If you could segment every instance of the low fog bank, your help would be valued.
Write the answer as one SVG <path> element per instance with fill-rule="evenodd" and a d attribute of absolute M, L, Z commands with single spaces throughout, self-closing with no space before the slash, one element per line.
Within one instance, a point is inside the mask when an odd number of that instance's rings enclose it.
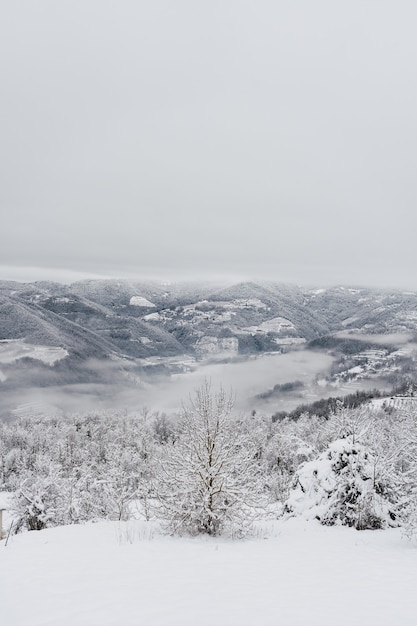
<path fill-rule="evenodd" d="M 249 359 L 242 362 L 222 364 L 205 364 L 190 374 L 173 376 L 166 390 L 166 398 L 170 398 L 170 388 L 172 401 L 177 397 L 185 398 L 206 379 L 210 380 L 215 388 L 221 385 L 227 390 L 231 389 L 236 396 L 235 407 L 241 410 L 264 410 L 274 413 L 275 407 L 261 400 L 257 396 L 277 384 L 290 383 L 296 379 L 301 381 L 307 386 L 314 382 L 317 376 L 326 375 L 329 371 L 334 358 L 329 355 L 313 353 L 307 350 L 297 350 L 283 354 L 267 354 Z"/>
<path fill-rule="evenodd" d="M 290 411 L 302 404 L 308 404 L 323 398 L 340 396 L 373 389 L 389 389 L 393 386 L 387 383 L 387 374 L 402 376 L 411 375 L 415 369 L 417 346 L 410 340 L 414 337 L 409 334 L 383 335 L 364 335 L 352 333 L 337 333 L 339 337 L 397 347 L 402 356 L 389 360 L 389 356 L 376 356 L 381 368 L 377 373 L 371 361 L 368 375 L 362 360 L 352 361 L 329 350 L 297 349 L 286 353 L 262 354 L 241 360 L 222 362 L 196 362 L 190 357 L 151 358 L 140 361 L 117 359 L 102 360 L 94 359 L 80 360 L 70 357 L 62 358 L 52 365 L 29 359 L 16 360 L 11 371 L 6 370 L 7 360 L 3 359 L 2 367 L 8 376 L 0 380 L 0 418 L 6 419 L 14 416 L 55 415 L 111 410 L 132 412 L 146 408 L 152 411 L 176 413 L 204 380 L 210 380 L 215 389 L 221 386 L 235 395 L 235 409 L 242 411 L 256 411 L 271 415 L 279 411 Z"/>
<path fill-rule="evenodd" d="M 309 402 L 325 397 L 341 395 L 377 386 L 374 381 L 358 381 L 332 389 L 319 383 L 329 372 L 334 359 L 331 355 L 301 349 L 284 354 L 266 354 L 238 362 L 199 364 L 191 371 L 169 375 L 154 374 L 142 377 L 131 374 L 120 379 L 114 378 L 115 383 L 107 379 L 105 383 L 77 383 L 40 387 L 30 384 L 3 392 L 0 397 L 0 416 L 4 419 L 16 416 L 47 415 L 59 415 L 107 410 L 138 411 L 145 407 L 152 411 L 176 413 L 205 379 L 210 380 L 215 389 L 221 386 L 235 395 L 235 409 L 243 411 L 255 411 L 273 415 L 275 411 L 290 410 L 302 403 Z M 268 397 L 268 391 L 278 385 L 284 385 L 298 380 L 302 389 Z M 114 373 L 115 363 L 108 363 L 108 371 Z M 99 363 L 99 369 L 106 372 L 106 363 Z"/>
<path fill-rule="evenodd" d="M 137 410 L 145 406 L 152 410 L 171 412 L 178 411 L 189 396 L 206 379 L 210 380 L 215 389 L 222 385 L 227 391 L 231 390 L 236 397 L 235 407 L 240 410 L 260 409 L 261 402 L 254 397 L 278 383 L 286 383 L 298 378 L 308 385 L 319 375 L 325 374 L 329 369 L 333 360 L 329 355 L 315 353 L 305 350 L 301 350 L 283 354 L 268 354 L 255 357 L 239 362 L 196 364 L 195 368 L 191 371 L 169 375 L 158 374 L 141 376 L 126 368 L 119 379 L 113 375 L 113 384 L 107 376 L 104 383 L 88 383 L 76 382 L 72 384 L 56 385 L 41 387 L 29 384 L 2 393 L 0 400 L 0 411 L 3 417 L 8 414 L 22 414 L 51 412 L 55 414 L 110 409 Z M 94 368 L 102 374 L 108 372 L 115 374 L 115 363 L 94 363 Z"/>

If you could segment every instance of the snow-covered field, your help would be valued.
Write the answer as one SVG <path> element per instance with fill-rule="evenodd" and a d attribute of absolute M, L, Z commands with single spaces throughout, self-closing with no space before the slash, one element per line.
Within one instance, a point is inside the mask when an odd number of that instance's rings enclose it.
<path fill-rule="evenodd" d="M 40 361 L 51 366 L 56 362 L 68 356 L 68 351 L 63 348 L 59 347 L 38 345 L 34 345 L 26 343 L 22 340 L 16 339 L 10 340 L 0 340 L 0 363 L 5 364 L 9 364 L 25 357 Z"/>
<path fill-rule="evenodd" d="M 4 540 L 0 544 L 0 619 L 2 626 L 214 626 L 273 626 L 284 625 L 335 626 L 414 626 L 417 622 L 417 549 L 401 537 L 400 530 L 358 531 L 345 527 L 324 527 L 313 521 L 291 519 L 287 521 L 265 522 L 258 530 L 255 537 L 244 541 L 207 538 L 175 538 L 161 535 L 147 522 L 108 522 L 58 528 L 12 536 L 6 548 Z"/>

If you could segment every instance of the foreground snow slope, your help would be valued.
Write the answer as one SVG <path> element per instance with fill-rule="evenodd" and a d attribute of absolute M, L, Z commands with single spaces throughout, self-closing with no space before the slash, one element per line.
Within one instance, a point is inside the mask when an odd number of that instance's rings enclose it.
<path fill-rule="evenodd" d="M 298 518 L 261 528 L 257 538 L 241 541 L 202 538 L 192 539 L 150 536 L 149 527 L 142 523 L 135 527 L 109 523 L 64 527 L 20 535 L 0 544 L 0 601 L 2 626 L 114 626 L 199 626 L 334 625 L 416 626 L 417 620 L 417 549 L 401 538 L 399 530 L 359 532 L 345 527 L 326 528 Z"/>

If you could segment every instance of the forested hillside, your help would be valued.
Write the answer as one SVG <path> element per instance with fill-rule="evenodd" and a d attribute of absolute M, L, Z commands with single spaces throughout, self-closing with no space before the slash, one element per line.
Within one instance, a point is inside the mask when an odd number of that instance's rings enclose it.
<path fill-rule="evenodd" d="M 245 400 L 246 406 L 258 410 L 268 410 L 272 413 L 325 397 L 345 395 L 375 388 L 388 390 L 416 377 L 417 294 L 345 287 L 310 289 L 268 282 L 258 283 L 248 282 L 228 286 L 200 283 L 170 284 L 108 280 L 89 280 L 66 285 L 51 282 L 21 283 L 0 281 L 0 416 L 8 417 L 24 403 L 33 404 L 33 391 L 26 402 L 25 390 L 41 389 L 64 390 L 72 397 L 64 402 L 47 401 L 64 412 L 77 394 L 115 397 L 120 389 L 146 391 L 162 378 L 196 372 L 209 363 L 230 364 L 253 362 L 267 355 L 295 354 L 304 350 L 306 362 L 318 364 L 305 367 L 305 376 L 288 377 L 283 373 L 285 366 L 278 368 L 276 378 L 257 376 L 258 384 Z M 21 390 L 21 401 L 17 401 L 16 390 Z M 123 408 L 123 399 L 116 405 Z"/>

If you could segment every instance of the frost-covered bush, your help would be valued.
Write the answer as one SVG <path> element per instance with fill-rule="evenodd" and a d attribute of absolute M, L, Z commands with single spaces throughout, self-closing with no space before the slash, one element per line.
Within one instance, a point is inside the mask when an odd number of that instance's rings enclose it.
<path fill-rule="evenodd" d="M 354 527 L 359 530 L 383 528 L 389 525 L 395 525 L 394 493 L 391 487 L 381 479 L 378 473 L 377 459 L 365 445 L 354 441 L 352 435 L 332 442 L 324 452 L 315 460 L 304 463 L 297 471 L 294 487 L 286 503 L 285 510 L 289 513 L 317 519 L 324 525 L 340 524 Z"/>
<path fill-rule="evenodd" d="M 275 433 L 268 442 L 264 455 L 264 460 L 268 478 L 268 484 L 271 496 L 273 500 L 283 502 L 288 496 L 294 477 L 295 472 L 301 463 L 311 459 L 314 455 L 314 450 L 310 445 L 298 437 L 294 432 L 282 429 Z"/>
<path fill-rule="evenodd" d="M 15 533 L 22 529 L 33 530 L 41 530 L 48 527 L 69 523 L 70 508 L 69 491 L 66 486 L 59 467 L 51 463 L 48 467 L 39 467 L 34 471 L 28 472 L 15 493 L 12 502 L 12 508 L 15 519 Z"/>
<path fill-rule="evenodd" d="M 24 419 L 0 425 L 0 489 L 14 493 L 16 528 L 33 530 L 58 525 L 101 519 L 125 520 L 131 516 L 133 502 L 137 505 L 135 512 L 148 519 L 150 515 L 149 500 L 151 496 L 156 443 L 153 428 L 153 415 L 145 413 L 129 416 L 124 414 L 103 412 L 60 419 Z"/>

